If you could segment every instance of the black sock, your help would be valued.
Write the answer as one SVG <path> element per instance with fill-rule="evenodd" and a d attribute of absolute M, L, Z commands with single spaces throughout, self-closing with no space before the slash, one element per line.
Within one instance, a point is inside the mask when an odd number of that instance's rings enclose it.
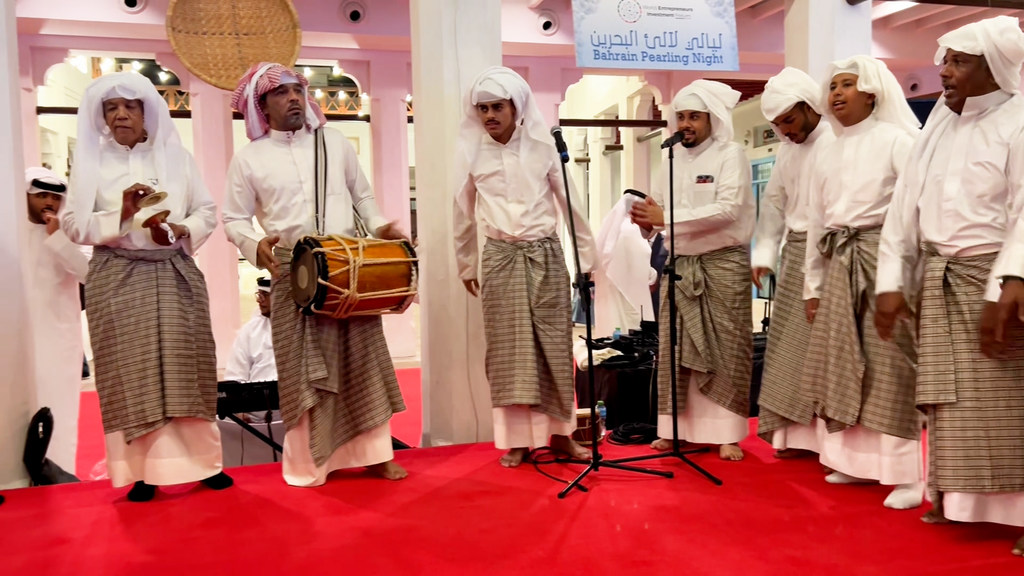
<path fill-rule="evenodd" d="M 221 490 L 233 486 L 233 479 L 222 471 L 215 475 L 200 481 L 206 486 L 214 490 Z"/>
<path fill-rule="evenodd" d="M 143 502 L 151 500 L 154 498 L 156 491 L 156 487 L 153 485 L 149 485 L 142 481 L 137 481 L 127 495 L 128 500 L 135 502 Z"/>

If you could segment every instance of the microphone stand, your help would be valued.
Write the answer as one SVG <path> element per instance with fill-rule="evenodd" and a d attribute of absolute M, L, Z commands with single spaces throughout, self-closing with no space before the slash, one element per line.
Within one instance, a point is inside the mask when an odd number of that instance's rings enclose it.
<path fill-rule="evenodd" d="M 588 386 L 590 402 L 591 460 L 561 459 L 556 460 L 563 463 L 585 464 L 586 468 L 557 495 L 559 499 L 565 498 L 574 488 L 584 489 L 579 483 L 592 472 L 598 471 L 603 467 L 670 478 L 675 474 L 669 471 L 653 470 L 625 465 L 617 461 L 605 461 L 598 449 L 599 428 L 596 416 L 596 388 L 594 372 L 592 332 L 591 320 L 592 314 L 591 288 L 593 283 L 582 270 L 572 207 L 572 197 L 568 183 L 566 165 L 569 158 L 560 129 L 552 129 L 560 156 L 567 210 L 568 222 L 573 251 L 576 275 L 574 285 L 579 292 L 583 311 L 586 322 L 586 337 L 588 364 Z"/>
<path fill-rule="evenodd" d="M 688 455 L 709 452 L 709 447 L 681 450 L 678 426 L 677 375 L 676 349 L 678 340 L 677 335 L 677 319 L 676 282 L 683 278 L 675 272 L 674 198 L 674 144 L 681 141 L 677 133 L 667 141 L 669 165 L 669 217 L 667 226 L 669 233 L 669 256 L 662 274 L 668 279 L 667 285 L 669 310 L 669 363 L 672 430 L 672 449 L 664 453 L 619 459 L 613 463 L 635 462 L 665 458 L 677 458 L 701 474 L 718 487 L 724 483 L 690 459 Z M 658 358 L 658 370 L 663 369 L 663 362 Z"/>

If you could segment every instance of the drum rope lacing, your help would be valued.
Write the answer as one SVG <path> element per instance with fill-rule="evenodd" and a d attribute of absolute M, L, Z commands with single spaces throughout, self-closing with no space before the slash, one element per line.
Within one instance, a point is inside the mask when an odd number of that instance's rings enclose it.
<path fill-rule="evenodd" d="M 359 271 L 363 266 L 409 262 L 417 262 L 418 258 L 368 258 L 363 254 L 368 243 L 366 238 L 355 239 L 355 251 L 343 237 L 330 236 L 338 242 L 339 246 L 330 248 L 319 247 L 312 249 L 313 253 L 324 253 L 328 259 L 332 258 L 332 254 L 344 250 L 348 265 L 328 273 L 328 280 L 317 278 L 318 283 L 338 294 L 325 298 L 324 306 L 339 304 L 331 316 L 337 318 L 359 315 L 378 315 L 380 311 L 353 312 L 357 305 L 363 300 L 386 298 L 398 296 L 414 296 L 417 292 L 408 288 L 400 288 L 370 292 L 361 295 L 358 290 Z M 329 282 L 329 278 L 348 273 L 349 289 L 345 289 Z M 417 269 L 414 265 L 411 269 L 411 286 L 417 286 Z M 402 244 L 403 240 L 375 240 L 375 242 L 384 242 Z M 314 311 L 320 312 L 323 310 L 313 307 Z M 339 256 L 334 258 L 340 260 Z"/>

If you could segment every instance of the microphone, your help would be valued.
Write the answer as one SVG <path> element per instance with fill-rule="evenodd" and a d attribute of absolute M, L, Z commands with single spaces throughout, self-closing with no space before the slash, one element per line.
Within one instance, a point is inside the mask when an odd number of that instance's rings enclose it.
<path fill-rule="evenodd" d="M 560 156 L 561 162 L 564 164 L 569 162 L 569 156 L 566 144 L 563 138 L 561 126 L 555 126 L 551 128 L 550 132 L 555 141 L 556 148 Z"/>
<path fill-rule="evenodd" d="M 662 149 L 670 148 L 676 144 L 682 142 L 684 137 L 682 131 L 677 131 L 671 136 L 662 143 L 661 146 Z"/>

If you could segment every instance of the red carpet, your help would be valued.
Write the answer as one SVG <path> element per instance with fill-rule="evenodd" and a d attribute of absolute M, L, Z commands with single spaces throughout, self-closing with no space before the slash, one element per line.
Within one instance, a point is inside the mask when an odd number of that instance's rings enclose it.
<path fill-rule="evenodd" d="M 100 411 L 96 392 L 83 392 L 81 398 L 79 424 L 79 443 L 76 456 L 76 474 L 80 479 L 87 480 L 94 478 L 93 472 L 96 465 L 105 459 L 105 449 Z M 422 419 L 420 373 L 419 368 L 395 370 L 407 409 L 393 417 L 391 423 L 393 436 L 411 446 L 419 446 L 422 432 Z"/>
<path fill-rule="evenodd" d="M 196 485 L 162 489 L 154 502 L 138 504 L 125 501 L 125 489 L 113 490 L 106 481 L 4 492 L 9 501 L 0 508 L 0 575 L 149 575 L 361 573 L 384 574 L 518 574 L 881 575 L 1024 575 L 1024 560 L 1008 553 L 1022 529 L 990 525 L 927 526 L 918 520 L 923 510 L 895 511 L 883 509 L 884 486 L 829 486 L 814 460 L 776 461 L 767 445 L 753 437 L 744 442 L 747 459 L 729 464 L 708 453 L 694 458 L 726 482 L 717 488 L 676 461 L 658 460 L 651 466 L 676 471 L 675 479 L 663 479 L 605 469 L 585 481 L 592 491 L 557 500 L 558 484 L 541 476 L 530 465 L 509 471 L 496 464 L 500 453 L 487 444 L 401 451 L 397 458 L 411 471 L 409 479 L 396 484 L 355 472 L 337 473 L 320 489 L 287 488 L 275 464 L 232 469 L 237 485 L 221 494 Z M 612 456 L 648 452 L 644 447 L 608 447 Z M 569 479 L 579 466 L 548 466 L 551 472 Z"/>

